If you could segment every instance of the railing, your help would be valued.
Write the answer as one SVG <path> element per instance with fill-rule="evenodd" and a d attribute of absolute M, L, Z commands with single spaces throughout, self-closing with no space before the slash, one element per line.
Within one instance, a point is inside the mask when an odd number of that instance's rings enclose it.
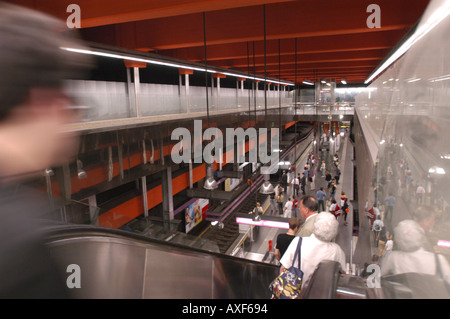
<path fill-rule="evenodd" d="M 239 112 L 254 112 L 263 111 L 267 105 L 267 109 L 280 108 L 289 108 L 289 112 L 294 112 L 294 91 L 262 90 L 247 90 L 228 88 L 208 88 L 208 102 L 205 87 L 191 86 L 188 91 L 183 86 L 173 85 L 140 83 L 138 93 L 135 92 L 133 83 L 129 84 L 121 82 L 93 81 L 67 81 L 66 86 L 66 91 L 71 96 L 81 105 L 84 112 L 81 119 L 82 123 L 91 122 L 152 117 L 156 116 L 192 113 L 204 113 L 208 111 L 212 114 Z M 316 115 L 353 115 L 353 107 L 340 105 L 330 106 L 314 105 L 314 103 L 302 102 L 296 104 L 297 114 Z"/>

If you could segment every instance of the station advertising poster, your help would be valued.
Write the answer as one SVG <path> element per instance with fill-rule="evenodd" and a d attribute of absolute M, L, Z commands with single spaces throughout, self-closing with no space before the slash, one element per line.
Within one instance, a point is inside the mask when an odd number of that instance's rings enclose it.
<path fill-rule="evenodd" d="M 209 206 L 209 200 L 207 199 L 197 199 L 196 201 L 185 208 L 185 225 L 186 233 L 187 233 L 191 230 L 203 220 L 206 216 L 206 212 Z"/>
<path fill-rule="evenodd" d="M 225 181 L 225 191 L 231 191 L 237 187 L 241 181 L 241 179 L 231 178 L 227 178 Z"/>

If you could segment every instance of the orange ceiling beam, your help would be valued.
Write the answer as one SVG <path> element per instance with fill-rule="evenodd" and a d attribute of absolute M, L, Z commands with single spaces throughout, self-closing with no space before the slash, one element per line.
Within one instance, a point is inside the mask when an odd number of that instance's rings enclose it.
<path fill-rule="evenodd" d="M 358 1 L 350 0 L 330 1 L 326 0 L 308 1 L 304 0 L 284 3 L 272 4 L 267 5 L 266 14 L 266 21 L 267 39 L 303 38 L 307 37 L 379 32 L 390 30 L 407 30 L 417 21 L 427 4 L 429 0 L 378 0 L 377 4 L 382 8 L 382 27 L 378 29 L 369 29 L 366 24 L 366 20 L 369 15 L 366 10 L 371 1 Z M 103 27 L 103 34 L 112 32 L 116 33 L 116 42 L 110 44 L 134 49 L 138 48 L 143 49 L 157 50 L 199 46 L 203 46 L 203 17 L 201 13 L 196 13 L 171 17 L 125 23 Z M 206 38 L 209 45 L 262 40 L 264 36 L 263 31 L 264 24 L 262 6 L 254 6 L 206 12 Z M 101 42 L 103 38 L 89 39 L 90 28 L 82 31 L 87 39 Z M 135 30 L 135 36 L 122 32 L 121 29 Z"/>
<path fill-rule="evenodd" d="M 355 61 L 378 60 L 383 59 L 389 51 L 385 49 L 383 50 L 373 50 L 361 51 L 356 54 L 352 52 L 320 53 L 321 54 L 305 54 L 298 58 L 297 63 L 313 63 L 317 64 L 325 62 L 344 62 Z M 266 58 L 266 64 L 263 57 L 255 58 L 255 65 L 252 59 L 250 61 L 250 71 L 254 65 L 257 67 L 266 65 L 267 67 L 271 66 L 274 67 L 279 65 L 290 64 L 294 65 L 295 60 L 294 56 L 282 56 L 279 63 L 278 57 L 272 56 Z M 224 67 L 237 68 L 248 68 L 248 63 L 247 59 L 234 59 L 236 60 L 225 61 L 221 61 L 220 65 Z M 217 65 L 213 61 L 211 65 Z"/>
<path fill-rule="evenodd" d="M 405 30 L 393 30 L 395 31 L 383 32 L 363 33 L 357 34 L 314 37 L 297 39 L 297 54 L 351 51 L 382 49 L 390 48 L 396 45 L 399 39 L 405 34 Z M 208 61 L 217 61 L 227 59 L 253 59 L 253 55 L 260 57 L 264 55 L 264 45 L 263 41 L 255 41 L 255 50 L 253 53 L 253 40 L 252 42 L 236 43 L 217 45 L 211 45 L 207 46 Z M 174 57 L 195 62 L 199 62 L 204 61 L 204 47 L 193 47 L 191 48 L 185 48 L 166 50 L 159 50 L 158 53 L 162 55 Z M 279 52 L 283 55 L 288 55 L 295 54 L 295 38 L 289 39 L 274 40 L 267 41 L 266 52 L 266 56 L 278 56 Z"/>
<path fill-rule="evenodd" d="M 168 0 L 134 0 L 130 1 L 118 0 L 79 0 L 75 1 L 71 0 L 5 0 L 8 2 L 24 6 L 45 12 L 65 21 L 70 14 L 66 12 L 69 5 L 74 3 L 80 6 L 81 12 L 81 28 L 85 28 L 145 20 L 171 17 L 201 12 L 205 12 L 250 6 L 255 6 L 267 4 L 295 1 L 296 0 Z"/>

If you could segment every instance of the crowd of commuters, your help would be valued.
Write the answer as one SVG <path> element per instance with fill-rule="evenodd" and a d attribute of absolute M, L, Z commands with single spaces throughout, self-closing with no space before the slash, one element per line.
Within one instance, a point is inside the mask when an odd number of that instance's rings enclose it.
<path fill-rule="evenodd" d="M 430 242 L 427 235 L 431 233 L 439 213 L 432 201 L 426 179 L 421 182 L 416 182 L 406 161 L 399 161 L 398 166 L 388 165 L 385 174 L 374 183 L 375 201 L 366 204 L 366 212 L 373 235 L 374 252 L 369 262 L 380 266 L 382 278 L 390 278 L 389 276 L 407 273 L 416 273 L 437 276 L 437 269 L 442 280 L 450 283 L 450 265 L 447 259 L 437 251 L 436 242 Z M 277 259 L 280 263 L 280 271 L 291 268 L 299 239 L 301 236 L 301 260 L 299 265 L 304 274 L 303 285 L 307 285 L 316 267 L 321 261 L 330 260 L 340 263 L 342 269 L 345 269 L 345 253 L 334 240 L 338 232 L 339 220 L 343 218 L 343 224 L 347 226 L 347 214 L 349 207 L 349 200 L 344 191 L 339 191 L 339 195 L 336 194 L 341 172 L 338 154 L 336 151 L 329 168 L 326 161 L 314 159 L 312 163 L 309 158 L 302 172 L 290 181 L 293 186 L 293 203 L 298 203 L 298 213 L 293 216 L 292 220 L 297 220 L 289 230 L 285 240 L 281 239 Z M 396 213 L 400 200 L 406 200 L 412 218 L 402 220 Z M 309 187 L 309 195 L 305 195 L 305 185 Z M 323 179 L 320 184 L 314 178 L 316 177 Z M 362 275 L 366 276 L 371 273 L 364 271 Z M 320 185 L 316 191 L 314 185 Z M 314 171 L 320 173 L 315 176 Z M 334 170 L 335 174 L 330 173 Z"/>

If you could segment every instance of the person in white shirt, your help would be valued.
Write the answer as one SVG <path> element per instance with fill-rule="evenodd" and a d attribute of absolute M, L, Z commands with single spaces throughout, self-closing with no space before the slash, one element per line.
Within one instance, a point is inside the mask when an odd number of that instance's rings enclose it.
<path fill-rule="evenodd" d="M 300 187 L 300 180 L 299 178 L 294 176 L 294 177 L 291 182 L 291 183 L 293 186 L 293 196 L 298 196 L 298 194 Z"/>
<path fill-rule="evenodd" d="M 418 273 L 432 275 L 436 275 L 436 257 L 433 252 L 427 251 L 423 248 L 426 239 L 424 231 L 417 222 L 410 220 L 403 220 L 394 228 L 394 236 L 396 248 L 387 255 L 382 257 L 380 265 L 381 269 L 381 276 L 393 275 L 407 273 Z M 437 255 L 441 267 L 444 279 L 450 283 L 450 267 L 446 259 L 443 256 Z"/>
<path fill-rule="evenodd" d="M 338 229 L 339 223 L 331 213 L 323 212 L 318 214 L 315 220 L 313 234 L 309 237 L 303 237 L 301 247 L 301 263 L 300 268 L 303 273 L 303 282 L 302 287 L 306 286 L 311 276 L 320 262 L 327 260 L 336 261 L 340 263 L 342 269 L 345 269 L 346 258 L 344 252 L 338 244 L 332 242 L 338 233 Z M 281 265 L 280 272 L 291 267 L 298 243 L 300 237 L 296 237 L 292 241 L 288 248 L 280 260 Z M 296 261 L 296 267 L 299 266 L 298 261 Z"/>
<path fill-rule="evenodd" d="M 421 185 L 419 185 L 416 190 L 416 198 L 417 204 L 422 204 L 424 203 L 425 193 L 426 193 L 425 188 Z"/>
<path fill-rule="evenodd" d="M 284 213 L 283 217 L 286 218 L 291 218 L 292 216 L 293 206 L 293 202 L 291 198 L 289 198 L 287 202 L 285 204 L 284 209 Z"/>

